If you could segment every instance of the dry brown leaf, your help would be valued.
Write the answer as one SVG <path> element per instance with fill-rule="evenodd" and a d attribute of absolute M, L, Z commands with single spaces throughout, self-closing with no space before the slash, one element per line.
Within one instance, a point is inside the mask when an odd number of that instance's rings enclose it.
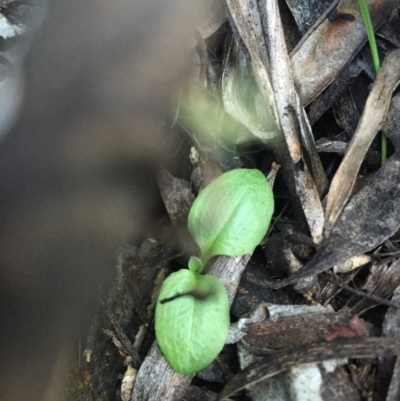
<path fill-rule="evenodd" d="M 387 54 L 374 86 L 367 100 L 360 122 L 339 168 L 331 184 L 327 200 L 326 215 L 325 236 L 329 236 L 333 226 L 349 198 L 357 176 L 360 166 L 369 147 L 380 128 L 388 110 L 391 99 L 391 94 L 398 84 L 400 77 L 400 50 L 396 50 Z"/>
<path fill-rule="evenodd" d="M 400 177 L 398 173 L 400 166 L 400 152 L 396 152 L 388 161 L 373 177 L 368 184 L 353 197 L 340 216 L 330 235 L 323 243 L 317 254 L 299 271 L 282 280 L 274 280 L 268 283 L 272 288 L 279 288 L 292 284 L 298 283 L 299 279 L 314 276 L 331 268 L 335 265 L 342 263 L 352 257 L 372 250 L 396 233 L 400 227 L 400 210 L 398 206 L 398 200 L 400 196 Z"/>
<path fill-rule="evenodd" d="M 357 0 L 343 0 L 339 2 L 335 1 L 307 33 L 293 51 L 291 61 L 294 80 L 300 97 L 305 106 L 309 103 L 330 84 L 356 54 L 366 41 L 366 33 Z M 390 14 L 399 2 L 398 0 L 369 0 L 368 5 L 374 27 L 379 26 Z M 334 13 L 335 7 L 337 13 Z"/>

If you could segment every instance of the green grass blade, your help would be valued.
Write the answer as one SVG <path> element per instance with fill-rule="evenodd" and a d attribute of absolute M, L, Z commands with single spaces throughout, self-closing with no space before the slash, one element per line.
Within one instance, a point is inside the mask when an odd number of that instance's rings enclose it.
<path fill-rule="evenodd" d="M 371 51 L 374 68 L 377 75 L 380 68 L 380 63 L 378 51 L 376 43 L 375 35 L 368 7 L 367 0 L 358 0 L 358 2 L 363 20 L 367 34 L 368 39 Z M 382 134 L 381 141 L 381 163 L 382 167 L 386 162 L 387 154 L 387 141 L 386 137 Z"/>
<path fill-rule="evenodd" d="M 358 2 L 365 27 L 367 34 L 368 39 L 370 46 L 374 67 L 376 73 L 378 73 L 380 68 L 380 62 L 376 42 L 374 30 L 368 7 L 367 0 L 358 0 Z"/>

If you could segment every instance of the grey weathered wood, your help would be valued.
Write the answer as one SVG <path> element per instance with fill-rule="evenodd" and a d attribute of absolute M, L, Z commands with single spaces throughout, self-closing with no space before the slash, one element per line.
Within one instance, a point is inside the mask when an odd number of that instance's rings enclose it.
<path fill-rule="evenodd" d="M 231 380 L 225 387 L 219 397 L 220 401 L 227 399 L 237 392 L 245 388 L 249 385 L 268 379 L 299 364 L 319 362 L 336 359 L 347 358 L 370 358 L 385 355 L 389 353 L 396 354 L 400 354 L 400 341 L 395 339 L 366 337 L 360 338 L 342 339 L 339 341 L 308 344 L 293 348 L 281 350 L 271 354 L 269 349 L 264 352 L 269 355 L 244 369 Z M 257 353 L 262 354 L 262 350 L 258 348 Z"/>
<path fill-rule="evenodd" d="M 302 269 L 286 279 L 270 281 L 271 288 L 278 288 L 288 285 L 297 283 L 299 279 L 316 275 L 328 270 L 335 265 L 341 263 L 355 255 L 367 252 L 376 247 L 397 232 L 400 226 L 400 215 L 398 205 L 398 199 L 400 195 L 400 178 L 398 174 L 400 166 L 400 152 L 396 152 L 388 161 L 385 166 L 378 171 L 368 185 L 358 192 L 345 208 L 331 234 L 324 242 L 316 256 Z M 384 209 L 378 205 L 385 205 Z"/>
<path fill-rule="evenodd" d="M 385 382 L 391 377 L 389 387 L 387 393 L 386 401 L 395 401 L 400 399 L 400 382 L 399 378 L 400 374 L 400 359 L 398 355 L 393 368 L 393 359 L 384 355 L 379 361 L 380 387 L 384 386 Z M 400 309 L 389 308 L 385 316 L 382 329 L 383 329 L 383 336 L 391 338 L 400 339 Z M 393 302 L 400 303 L 400 287 L 399 285 L 395 291 L 394 291 L 392 299 Z"/>
<path fill-rule="evenodd" d="M 285 0 L 298 26 L 300 33 L 304 34 L 318 19 L 329 7 L 332 2 L 329 0 Z"/>

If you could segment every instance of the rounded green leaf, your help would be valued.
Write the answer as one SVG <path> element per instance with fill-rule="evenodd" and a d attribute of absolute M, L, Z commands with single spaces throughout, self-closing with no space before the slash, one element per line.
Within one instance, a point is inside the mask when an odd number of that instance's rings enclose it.
<path fill-rule="evenodd" d="M 274 209 L 274 201 L 272 189 L 265 177 L 258 169 L 237 169 L 225 173 L 216 179 L 201 192 L 193 204 L 188 217 L 188 228 L 194 239 L 200 247 L 204 264 L 214 255 L 240 256 L 253 251 L 260 242 L 267 232 Z"/>
<path fill-rule="evenodd" d="M 177 372 L 184 374 L 193 374 L 208 366 L 222 350 L 228 333 L 230 321 L 229 316 L 229 302 L 226 288 L 216 276 L 195 274 L 189 270 L 183 269 L 170 275 L 163 283 L 157 302 L 155 314 L 155 327 L 157 341 L 166 359 Z"/>
<path fill-rule="evenodd" d="M 197 257 L 193 256 L 189 259 L 188 265 L 189 269 L 189 270 L 193 272 L 195 274 L 199 274 L 202 272 L 203 268 L 203 264 L 202 260 Z"/>

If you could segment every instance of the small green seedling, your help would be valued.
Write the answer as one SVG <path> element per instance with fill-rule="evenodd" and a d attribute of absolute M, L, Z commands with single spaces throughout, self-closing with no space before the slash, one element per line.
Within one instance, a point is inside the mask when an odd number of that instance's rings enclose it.
<path fill-rule="evenodd" d="M 156 312 L 156 330 L 157 340 L 162 351 L 167 360 L 176 371 L 183 374 L 192 374 L 208 366 L 219 353 L 223 347 L 228 331 L 230 322 L 229 317 L 229 302 L 227 293 L 224 284 L 214 275 L 202 275 L 186 268 L 170 275 L 164 282 L 159 295 Z"/>
<path fill-rule="evenodd" d="M 155 316 L 155 326 L 157 341 L 166 359 L 177 372 L 184 374 L 193 374 L 209 365 L 222 350 L 229 330 L 229 298 L 225 287 L 220 279 L 212 275 L 201 275 L 203 268 L 210 258 L 217 255 L 240 256 L 250 252 L 258 245 L 267 232 L 274 209 L 273 189 L 259 170 L 238 169 L 226 173 L 215 180 L 201 192 L 193 204 L 188 217 L 188 228 L 201 250 L 201 258 L 192 256 L 189 261 L 189 270 L 183 269 L 170 275 L 163 283 L 157 302 Z"/>
<path fill-rule="evenodd" d="M 265 235 L 268 229 L 274 208 L 274 202 L 272 189 L 262 173 L 258 170 L 237 169 L 225 173 L 205 188 L 194 202 L 189 213 L 188 222 L 188 229 L 199 246 L 201 251 L 201 258 L 204 264 L 214 255 L 240 256 L 253 251 Z"/>

